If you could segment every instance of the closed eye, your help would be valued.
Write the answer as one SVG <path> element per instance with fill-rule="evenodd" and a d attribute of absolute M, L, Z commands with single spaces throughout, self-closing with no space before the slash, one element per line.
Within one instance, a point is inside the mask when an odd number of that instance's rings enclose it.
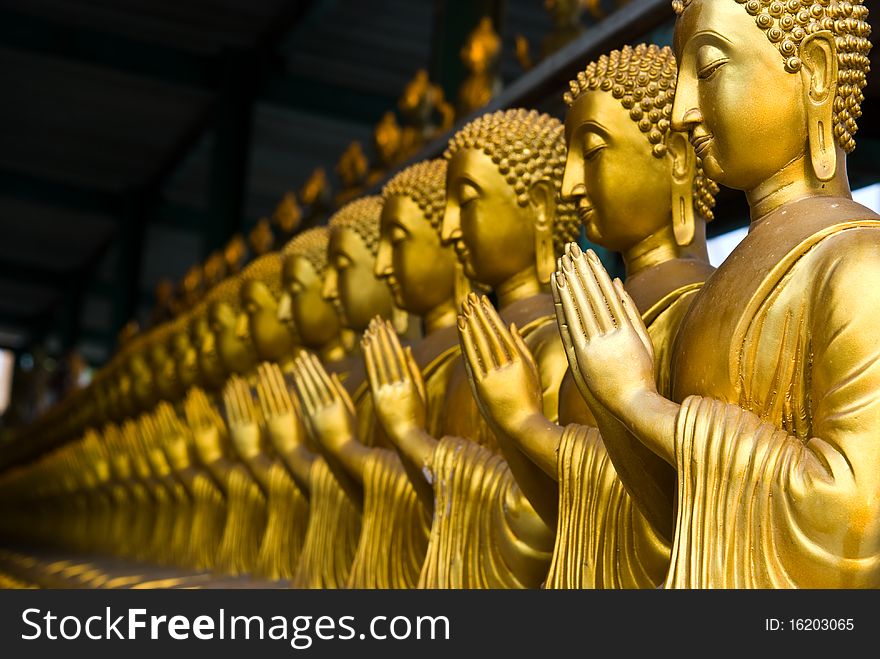
<path fill-rule="evenodd" d="M 711 63 L 702 68 L 698 73 L 698 78 L 701 80 L 708 80 L 721 68 L 730 60 L 725 58 Z"/>

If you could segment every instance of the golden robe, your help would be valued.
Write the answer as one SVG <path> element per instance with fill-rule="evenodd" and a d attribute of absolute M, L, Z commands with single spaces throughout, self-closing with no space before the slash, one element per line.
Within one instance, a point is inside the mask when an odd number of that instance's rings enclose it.
<path fill-rule="evenodd" d="M 265 496 L 245 466 L 236 463 L 227 476 L 227 515 L 224 531 L 218 552 L 217 565 L 219 570 L 232 575 L 252 572 L 258 564 L 259 549 L 266 525 L 266 507 Z"/>
<path fill-rule="evenodd" d="M 534 588 L 540 586 L 549 568 L 554 534 L 541 519 L 520 489 L 500 451 L 498 441 L 479 412 L 468 382 L 463 362 L 459 359 L 450 381 L 444 409 L 444 438 L 438 443 L 429 466 L 434 494 L 434 512 L 428 549 L 419 582 L 419 588 Z M 510 305 L 502 314 L 507 322 L 516 323 L 524 340 L 536 359 L 542 384 L 544 413 L 552 420 L 557 419 L 559 386 L 565 370 L 566 359 L 558 335 L 551 299 L 542 295 Z"/>
<path fill-rule="evenodd" d="M 375 447 L 367 460 L 363 482 L 364 493 L 363 522 L 359 544 L 353 561 L 348 586 L 354 588 L 416 588 L 428 543 L 428 536 L 431 524 L 430 512 L 420 500 L 397 452 L 386 448 Z M 437 331 L 421 340 L 414 349 L 413 356 L 423 375 L 426 392 L 426 424 L 429 432 L 438 432 L 442 410 L 442 401 L 454 359 L 458 354 L 457 331 L 454 326 Z M 365 402 L 358 407 L 358 418 L 367 442 L 387 442 L 373 413 L 371 397 L 365 381 L 359 390 L 358 400 Z"/>
<path fill-rule="evenodd" d="M 559 511 L 553 559 L 545 584 L 545 588 L 655 588 L 663 582 L 668 568 L 670 545 L 643 516 L 617 474 L 597 428 L 572 422 L 565 427 L 558 454 Z M 696 283 L 683 286 L 663 297 L 643 315 L 654 349 L 656 382 L 661 393 L 669 392 L 670 356 L 677 331 L 700 286 Z M 580 410 L 562 409 L 559 417 L 585 416 Z"/>
<path fill-rule="evenodd" d="M 880 217 L 848 200 L 829 198 L 792 202 L 759 222 L 703 290 L 681 329 L 673 363 L 674 400 L 683 400 L 675 429 L 674 450 L 678 471 L 678 509 L 667 588 L 880 587 L 880 331 Z"/>
<path fill-rule="evenodd" d="M 292 579 L 296 572 L 296 568 L 307 530 L 309 509 L 308 501 L 294 481 L 284 464 L 276 460 L 269 469 L 268 482 L 267 515 L 266 531 L 263 536 L 257 561 L 257 574 L 272 580 Z"/>
<path fill-rule="evenodd" d="M 309 507 L 308 526 L 292 585 L 295 588 L 340 588 L 346 585 L 361 529 L 361 516 L 358 508 L 345 491 L 323 457 L 317 457 L 310 468 Z"/>

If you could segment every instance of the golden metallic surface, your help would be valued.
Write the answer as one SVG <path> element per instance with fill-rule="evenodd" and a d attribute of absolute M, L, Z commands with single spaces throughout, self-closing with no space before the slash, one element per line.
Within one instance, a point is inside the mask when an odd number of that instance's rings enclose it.
<path fill-rule="evenodd" d="M 775 46 L 774 20 L 759 2 L 677 2 L 676 48 L 681 65 L 671 125 L 688 133 L 709 174 L 721 184 L 745 191 L 751 210 L 750 234 L 698 293 L 680 329 L 672 357 L 670 396 L 657 391 L 646 329 L 623 290 L 613 285 L 595 255 L 569 251 L 554 282 L 561 302 L 560 318 L 583 389 L 629 429 L 642 445 L 675 469 L 679 485 L 666 512 L 674 529 L 667 587 L 877 587 L 880 583 L 880 530 L 876 506 L 880 454 L 874 439 L 880 419 L 876 382 L 878 343 L 871 326 L 876 318 L 878 216 L 851 201 L 844 163 L 856 126 L 841 114 L 844 106 L 856 115 L 865 66 L 867 28 L 863 3 L 817 3 L 795 18 L 788 46 Z M 625 441 L 614 447 L 606 436 L 610 453 L 637 502 L 649 499 L 652 482 L 633 467 L 636 453 Z M 846 5 L 850 21 L 834 21 Z M 629 369 L 608 369 L 625 358 Z M 789 4 L 776 3 L 789 15 Z"/>

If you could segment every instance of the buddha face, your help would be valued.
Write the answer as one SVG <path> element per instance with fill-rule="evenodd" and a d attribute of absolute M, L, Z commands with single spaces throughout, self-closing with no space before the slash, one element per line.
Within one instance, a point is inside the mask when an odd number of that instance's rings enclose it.
<path fill-rule="evenodd" d="M 705 173 L 719 183 L 735 189 L 750 190 L 805 153 L 807 138 L 802 76 L 785 72 L 781 55 L 742 6 L 732 0 L 694 0 L 676 22 L 675 49 L 679 65 L 679 73 L 672 119 L 673 129 L 687 132 L 698 156 L 702 157 Z"/>
<path fill-rule="evenodd" d="M 240 293 L 242 307 L 247 315 L 249 333 L 260 360 L 278 361 L 289 355 L 293 347 L 293 341 L 289 330 L 278 318 L 278 301 L 269 288 L 264 282 L 256 280 L 249 280 L 243 283 Z"/>
<path fill-rule="evenodd" d="M 183 390 L 187 390 L 196 384 L 199 374 L 198 353 L 190 338 L 189 328 L 183 327 L 174 332 L 171 338 L 172 356 L 172 361 L 176 367 L 178 380 Z"/>
<path fill-rule="evenodd" d="M 246 314 L 226 302 L 215 302 L 209 306 L 208 317 L 210 326 L 216 343 L 216 347 L 220 360 L 227 372 L 234 373 L 245 373 L 252 369 L 257 363 L 257 355 L 249 335 L 248 318 Z"/>
<path fill-rule="evenodd" d="M 282 269 L 282 281 L 284 293 L 279 303 L 278 314 L 281 321 L 287 323 L 289 330 L 299 343 L 313 349 L 318 349 L 334 340 L 340 332 L 339 317 L 332 304 L 323 298 L 321 277 L 310 260 L 294 253 L 285 259 Z"/>
<path fill-rule="evenodd" d="M 377 315 L 387 318 L 391 316 L 392 308 L 392 300 L 390 292 L 385 283 L 374 276 L 375 258 L 357 232 L 347 227 L 338 227 L 331 233 L 328 249 L 328 267 L 324 277 L 323 294 L 325 299 L 333 303 L 344 327 L 360 332 L 367 328 L 371 319 Z"/>
<path fill-rule="evenodd" d="M 567 112 L 565 127 L 568 152 L 561 195 L 576 202 L 579 216 L 590 241 L 614 251 L 624 251 L 670 224 L 671 159 L 653 157 L 651 144 L 617 99 L 612 94 L 601 91 L 587 91 L 580 96 Z"/>
<path fill-rule="evenodd" d="M 205 312 L 197 316 L 193 323 L 192 334 L 192 340 L 198 352 L 198 367 L 201 378 L 206 385 L 215 388 L 222 386 L 225 380 L 225 371 L 219 357 L 213 332 L 211 330 L 207 315 Z"/>
<path fill-rule="evenodd" d="M 152 370 L 148 361 L 146 353 L 142 350 L 136 350 L 129 359 L 129 372 L 131 379 L 132 394 L 135 401 L 141 409 L 146 409 L 152 406 L 155 402 L 156 389 Z"/>
<path fill-rule="evenodd" d="M 449 163 L 447 175 L 447 203 L 441 232 L 443 243 L 452 244 L 468 278 L 490 286 L 497 286 L 535 263 L 535 244 L 534 227 L 536 219 L 534 209 L 530 206 L 523 207 L 518 204 L 514 190 L 488 155 L 477 149 L 463 149 L 455 154 Z"/>
<path fill-rule="evenodd" d="M 381 218 L 380 239 L 374 270 L 376 276 L 385 280 L 397 306 L 416 315 L 424 315 L 453 297 L 456 255 L 450 246 L 442 246 L 438 233 L 412 198 L 396 194 L 388 197 L 384 204 Z"/>
<path fill-rule="evenodd" d="M 179 383 L 176 365 L 164 341 L 160 341 L 153 344 L 149 351 L 150 360 L 154 373 L 156 388 L 159 395 L 163 400 L 172 400 L 176 398 L 179 393 Z"/>

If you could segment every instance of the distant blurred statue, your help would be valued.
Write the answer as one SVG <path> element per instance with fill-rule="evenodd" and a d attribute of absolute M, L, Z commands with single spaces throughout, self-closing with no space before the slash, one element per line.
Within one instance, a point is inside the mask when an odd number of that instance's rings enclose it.
<path fill-rule="evenodd" d="M 304 208 L 304 217 L 303 224 L 304 228 L 321 223 L 326 217 L 330 209 L 332 198 L 332 193 L 325 169 L 321 166 L 314 170 L 301 189 L 299 195 L 300 202 Z"/>
<path fill-rule="evenodd" d="M 596 23 L 621 6 L 627 4 L 630 0 L 544 0 L 544 5 L 554 25 L 553 30 L 543 38 L 538 59 L 532 59 L 530 44 L 525 36 L 517 35 L 515 39 L 517 59 L 523 69 L 528 71 L 537 63 L 563 48 L 583 33 L 585 28 L 581 20 L 585 10 L 591 18 L 590 23 Z"/>
<path fill-rule="evenodd" d="M 264 255 L 271 251 L 275 243 L 275 237 L 268 218 L 261 218 L 248 234 L 248 242 L 251 252 L 251 260 Z"/>
<path fill-rule="evenodd" d="M 385 113 L 380 121 L 376 126 L 373 133 L 373 147 L 377 158 L 367 180 L 368 186 L 378 182 L 391 168 L 402 160 L 404 141 L 403 131 L 397 120 L 395 113 L 390 111 Z"/>
<path fill-rule="evenodd" d="M 240 234 L 236 234 L 230 240 L 224 249 L 224 257 L 226 264 L 227 276 L 230 276 L 241 271 L 247 258 L 247 246 L 243 238 Z"/>
<path fill-rule="evenodd" d="M 352 141 L 340 157 L 335 169 L 342 183 L 342 190 L 334 197 L 334 202 L 337 207 L 341 206 L 359 196 L 363 189 L 369 169 L 369 164 L 367 158 L 359 141 Z"/>
<path fill-rule="evenodd" d="M 491 18 L 483 17 L 476 28 L 469 36 L 460 53 L 462 61 L 469 71 L 469 75 L 462 84 L 459 91 L 458 110 L 460 116 L 464 116 L 486 105 L 501 88 L 499 69 L 501 50 L 501 39 L 494 29 Z"/>
<path fill-rule="evenodd" d="M 276 207 L 271 218 L 276 234 L 276 241 L 278 245 L 286 244 L 294 235 L 302 222 L 303 216 L 303 212 L 298 202 L 294 192 L 288 191 L 284 195 Z"/>
<path fill-rule="evenodd" d="M 402 139 L 402 147 L 406 155 L 412 155 L 424 143 L 437 135 L 450 129 L 454 121 L 454 111 L 450 103 L 446 101 L 443 90 L 439 85 L 431 83 L 427 71 L 421 68 L 406 86 L 398 104 L 398 108 L 405 121 Z"/>

